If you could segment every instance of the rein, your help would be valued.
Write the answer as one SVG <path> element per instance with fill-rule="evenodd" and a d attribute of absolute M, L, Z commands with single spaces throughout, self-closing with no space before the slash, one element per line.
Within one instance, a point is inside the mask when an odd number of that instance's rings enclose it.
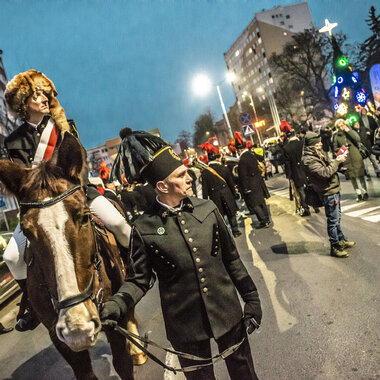
<path fill-rule="evenodd" d="M 178 372 L 190 372 L 209 366 L 222 359 L 224 360 L 229 356 L 239 349 L 239 348 L 245 340 L 246 335 L 242 340 L 226 349 L 222 352 L 209 358 L 204 358 L 194 355 L 172 349 L 166 348 L 163 347 L 153 341 L 149 340 L 146 335 L 144 337 L 134 334 L 118 325 L 115 321 L 105 321 L 103 324 L 103 328 L 109 329 L 110 328 L 118 332 L 133 344 L 144 352 L 148 357 L 161 366 L 166 369 L 173 372 L 175 374 Z M 207 361 L 208 362 L 191 366 L 176 368 L 169 366 L 159 359 L 147 349 L 148 345 L 158 348 L 166 352 L 177 355 L 177 356 L 199 362 L 203 362 Z M 138 341 L 144 343 L 144 345 L 140 344 Z"/>
<path fill-rule="evenodd" d="M 91 216 L 91 225 L 94 237 L 95 245 L 95 255 L 93 265 L 95 269 L 92 275 L 89 283 L 85 290 L 76 295 L 67 298 L 61 301 L 56 300 L 52 295 L 51 297 L 51 301 L 56 312 L 62 309 L 71 307 L 81 303 L 90 298 L 98 308 L 103 300 L 103 292 L 101 271 L 100 270 L 101 264 L 98 241 L 95 232 L 95 225 Z M 19 202 L 20 207 L 24 210 L 34 208 L 40 209 L 49 207 L 60 202 L 82 188 L 82 185 L 77 185 L 67 190 L 58 196 L 48 200 L 39 202 Z M 94 294 L 95 284 L 94 286 L 95 271 L 96 272 L 100 288 L 95 296 Z"/>

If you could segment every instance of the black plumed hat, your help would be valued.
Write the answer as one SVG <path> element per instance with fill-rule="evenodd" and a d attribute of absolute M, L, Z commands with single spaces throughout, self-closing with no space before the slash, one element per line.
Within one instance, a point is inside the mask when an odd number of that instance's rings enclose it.
<path fill-rule="evenodd" d="M 122 183 L 122 174 L 124 173 L 126 179 L 130 184 L 136 181 L 143 183 L 147 181 L 154 187 L 158 181 L 165 179 L 173 171 L 178 167 L 182 165 L 181 159 L 176 155 L 171 147 L 161 138 L 144 131 L 133 131 L 129 128 L 125 128 L 120 131 L 120 136 L 122 140 L 112 168 L 110 177 L 118 180 Z M 121 161 L 124 164 L 122 169 Z"/>

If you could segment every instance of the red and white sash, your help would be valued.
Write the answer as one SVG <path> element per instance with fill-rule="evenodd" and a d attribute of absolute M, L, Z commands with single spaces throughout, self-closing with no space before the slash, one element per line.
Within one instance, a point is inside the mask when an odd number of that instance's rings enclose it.
<path fill-rule="evenodd" d="M 55 127 L 54 121 L 51 117 L 48 122 L 41 135 L 40 141 L 37 147 L 32 165 L 32 168 L 36 167 L 42 160 L 48 161 L 52 157 L 57 141 L 58 137 L 58 133 Z"/>

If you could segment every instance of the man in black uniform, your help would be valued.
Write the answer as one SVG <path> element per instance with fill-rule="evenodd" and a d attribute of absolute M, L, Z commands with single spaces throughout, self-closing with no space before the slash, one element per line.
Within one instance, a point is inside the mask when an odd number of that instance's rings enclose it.
<path fill-rule="evenodd" d="M 303 217 L 310 216 L 310 211 L 309 207 L 306 203 L 305 198 L 305 191 L 306 177 L 303 166 L 302 162 L 303 146 L 303 142 L 296 135 L 293 128 L 288 134 L 288 140 L 287 144 L 283 147 L 284 153 L 284 158 L 286 177 L 293 181 L 295 189 L 299 196 L 300 204 L 301 207 L 299 211 L 299 215 Z"/>
<path fill-rule="evenodd" d="M 207 358 L 211 358 L 210 339 L 214 337 L 221 351 L 241 342 L 238 349 L 225 359 L 231 379 L 240 380 L 257 379 L 246 333 L 246 327 L 259 327 L 262 314 L 257 289 L 240 258 L 233 240 L 224 221 L 213 202 L 188 196 L 191 191 L 191 179 L 187 174 L 187 169 L 169 146 L 163 144 L 157 152 L 151 151 L 152 160 L 147 165 L 134 167 L 131 171 L 142 174 L 156 189 L 157 197 L 152 210 L 138 218 L 134 223 L 130 247 L 135 273 L 126 277 L 125 282 L 117 293 L 104 306 L 100 315 L 102 320 L 117 320 L 139 301 L 148 290 L 153 271 L 157 273 L 163 314 L 168 339 L 176 350 Z M 211 361 L 207 360 L 210 365 L 191 372 L 185 372 L 187 379 L 207 380 L 215 378 Z M 130 143 L 123 141 L 121 151 L 129 144 L 136 151 L 142 151 L 135 140 Z M 126 153 L 123 163 L 127 171 L 135 164 L 130 161 L 130 155 Z M 182 366 L 197 365 L 193 360 L 179 358 Z M 133 132 L 133 138 L 146 142 L 146 137 L 141 137 L 145 132 Z M 245 303 L 243 315 L 236 288 Z"/>
<path fill-rule="evenodd" d="M 226 215 L 229 221 L 234 238 L 241 235 L 236 218 L 236 213 L 238 210 L 235 199 L 238 198 L 238 194 L 234 184 L 230 170 L 221 164 L 221 156 L 218 150 L 213 149 L 208 151 L 208 156 L 209 160 L 208 167 L 202 171 L 201 177 L 202 179 L 202 195 L 203 199 L 211 199 L 216 205 L 222 215 Z"/>
<path fill-rule="evenodd" d="M 270 196 L 264 181 L 258 163 L 258 161 L 254 154 L 247 149 L 243 139 L 237 131 L 235 134 L 236 148 L 240 156 L 238 167 L 238 177 L 240 192 L 244 199 L 249 212 L 256 215 L 260 224 L 259 223 L 259 228 L 268 228 L 270 225 L 270 221 L 265 199 L 270 197 Z"/>

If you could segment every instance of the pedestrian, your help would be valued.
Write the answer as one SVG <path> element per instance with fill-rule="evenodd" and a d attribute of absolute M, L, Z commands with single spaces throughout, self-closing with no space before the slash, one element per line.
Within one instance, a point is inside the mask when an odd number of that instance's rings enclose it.
<path fill-rule="evenodd" d="M 359 121 L 360 125 L 365 127 L 370 130 L 371 134 L 371 141 L 375 140 L 374 139 L 374 134 L 379 125 L 377 124 L 375 120 L 372 116 L 368 115 L 367 109 L 364 106 L 360 111 L 360 116 Z"/>
<path fill-rule="evenodd" d="M 297 192 L 300 204 L 299 210 L 297 210 L 299 215 L 303 217 L 310 216 L 310 211 L 309 207 L 306 203 L 305 198 L 305 189 L 306 179 L 304 169 L 302 164 L 303 142 L 296 135 L 294 130 L 291 130 L 288 134 L 288 143 L 284 147 L 284 152 L 285 172 L 288 179 L 293 182 L 295 190 L 292 195 L 296 198 L 295 194 Z"/>
<path fill-rule="evenodd" d="M 70 133 L 78 138 L 75 123 L 66 119 L 64 110 L 59 103 L 56 97 L 58 95 L 52 81 L 39 71 L 31 69 L 15 76 L 7 85 L 5 92 L 5 98 L 9 106 L 24 122 L 18 127 L 6 138 L 4 143 L 9 157 L 12 161 L 29 168 L 33 167 L 42 161 L 46 161 L 50 159 L 62 140 L 64 133 Z M 16 330 L 23 331 L 34 329 L 39 323 L 28 301 L 26 289 L 26 264 L 24 260 L 24 253 L 27 240 L 18 224 L 4 253 L 3 258 L 12 274 L 18 283 L 23 293 L 17 320 Z M 99 217 L 106 227 L 115 234 L 117 240 L 125 249 L 129 244 L 129 237 L 131 229 L 124 218 L 109 201 L 98 192 L 95 187 L 88 185 L 88 170 L 83 170 L 83 182 L 86 186 L 88 205 L 92 213 Z M 83 155 L 85 151 L 83 147 Z"/>
<path fill-rule="evenodd" d="M 257 157 L 247 149 L 243 139 L 239 132 L 235 132 L 235 142 L 237 151 L 240 156 L 237 170 L 238 174 L 239 188 L 250 214 L 255 214 L 259 222 L 259 228 L 268 228 L 270 225 L 270 220 L 265 199 L 270 197 L 269 193 L 266 186 L 259 166 Z"/>
<path fill-rule="evenodd" d="M 202 195 L 203 199 L 211 199 L 216 205 L 221 215 L 227 217 L 234 237 L 238 237 L 242 234 L 239 229 L 236 214 L 238 208 L 236 204 L 236 200 L 238 197 L 237 188 L 236 190 L 230 170 L 221 163 L 221 154 L 219 153 L 219 149 L 209 144 L 206 143 L 201 145 L 208 155 L 208 167 L 202 171 L 201 175 L 202 183 Z"/>
<path fill-rule="evenodd" d="M 345 165 L 347 169 L 347 177 L 350 179 L 356 194 L 356 199 L 358 202 L 362 200 L 366 201 L 368 198 L 367 186 L 364 178 L 365 172 L 363 159 L 359 149 L 360 137 L 357 132 L 349 127 L 345 120 L 339 119 L 335 121 L 335 125 L 338 129 L 337 133 L 334 137 L 334 151 L 336 154 L 342 146 L 348 147 L 349 151 Z"/>
<path fill-rule="evenodd" d="M 364 158 L 365 171 L 367 178 L 371 177 L 369 173 L 368 166 L 368 161 L 370 161 L 375 171 L 377 177 L 380 178 L 380 170 L 376 160 L 376 158 L 372 151 L 372 148 L 373 144 L 371 138 L 371 131 L 363 125 L 359 125 L 361 124 L 359 122 L 355 122 L 353 126 L 354 130 L 359 134 L 361 142 L 369 152 L 369 156 L 365 159 Z"/>
<path fill-rule="evenodd" d="M 214 202 L 187 196 L 191 191 L 191 179 L 187 174 L 187 170 L 170 146 L 166 146 L 164 140 L 159 146 L 155 135 L 154 144 L 150 142 L 151 138 L 147 133 L 138 131 L 125 133 L 122 144 L 133 146 L 136 150 L 133 152 L 128 151 L 123 158 L 124 168 L 129 167 L 126 177 L 144 181 L 148 180 L 155 189 L 157 196 L 153 209 L 136 220 L 133 226 L 130 250 L 134 266 L 134 274 L 127 276 L 119 291 L 104 306 L 100 313 L 101 321 L 110 320 L 117 321 L 141 299 L 148 290 L 153 271 L 157 274 L 163 315 L 167 337 L 175 350 L 206 358 L 201 364 L 210 364 L 190 372 L 185 372 L 186 379 L 215 379 L 211 359 L 210 339 L 215 338 L 220 352 L 237 344 L 239 348 L 225 359 L 229 375 L 234 380 L 257 379 L 246 333 L 246 326 L 259 327 L 262 314 L 257 289 L 240 258 L 233 239 Z M 182 367 L 198 364 L 192 360 L 178 356 Z M 239 292 L 245 304 L 243 314 L 235 289 Z M 133 156 L 136 151 L 140 152 L 137 157 Z M 142 163 L 138 158 L 146 157 Z M 131 140 L 132 145 L 125 140 Z"/>
<path fill-rule="evenodd" d="M 306 133 L 302 161 L 312 189 L 321 197 L 325 208 L 325 212 L 327 219 L 327 231 L 330 243 L 330 255 L 334 257 L 343 258 L 350 256 L 345 249 L 354 247 L 356 243 L 346 239 L 341 227 L 340 182 L 337 172 L 340 164 L 347 159 L 347 155 L 339 155 L 334 159 L 330 158 L 322 149 L 321 137 L 315 133 L 310 131 Z"/>

